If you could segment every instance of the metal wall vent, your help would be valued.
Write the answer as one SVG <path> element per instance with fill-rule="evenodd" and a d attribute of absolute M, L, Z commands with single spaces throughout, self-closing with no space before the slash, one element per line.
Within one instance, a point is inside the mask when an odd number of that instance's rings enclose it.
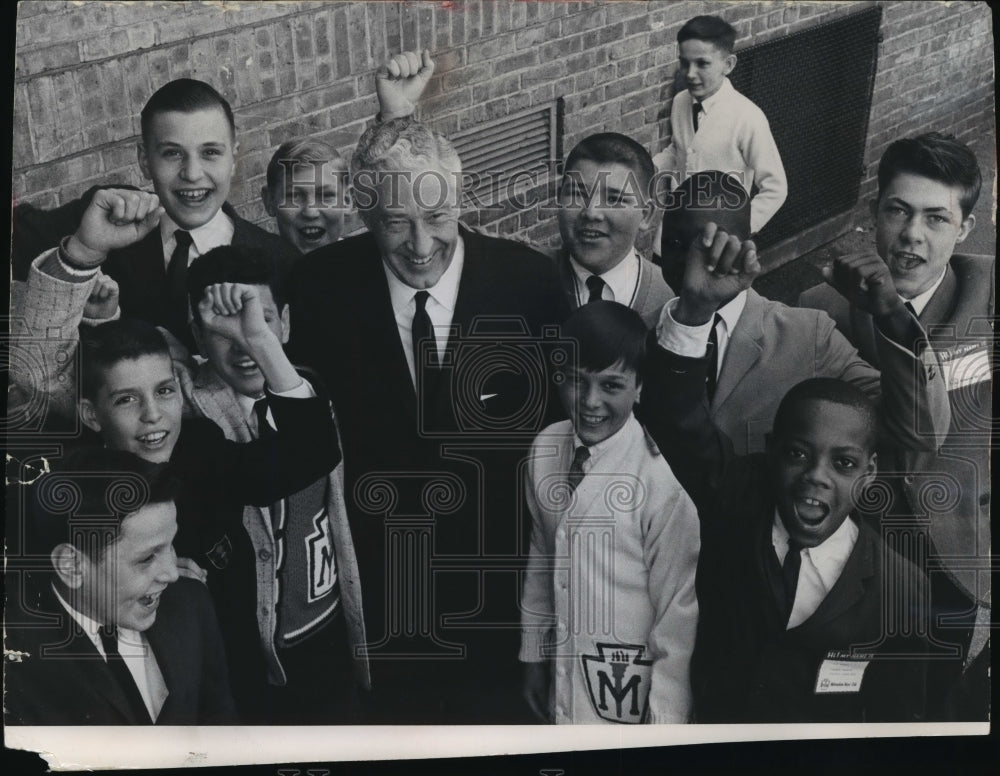
<path fill-rule="evenodd" d="M 449 137 L 462 159 L 463 172 L 472 176 L 466 189 L 467 205 L 480 207 L 501 205 L 511 199 L 514 190 L 520 191 L 548 184 L 550 167 L 560 154 L 560 120 L 559 99 L 549 103 L 503 117 L 454 134 Z"/>
<path fill-rule="evenodd" d="M 736 89 L 754 101 L 766 114 L 788 178 L 788 196 L 784 204 L 758 236 L 758 245 L 765 248 L 856 206 L 863 172 L 865 146 L 877 60 L 881 7 L 874 7 L 782 38 L 737 51 L 738 63 L 730 78 Z"/>

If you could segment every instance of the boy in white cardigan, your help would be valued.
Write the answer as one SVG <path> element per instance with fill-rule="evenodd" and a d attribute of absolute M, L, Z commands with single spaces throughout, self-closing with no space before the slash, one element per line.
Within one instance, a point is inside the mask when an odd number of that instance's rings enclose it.
<path fill-rule="evenodd" d="M 638 313 L 618 303 L 601 300 L 587 304 L 574 311 L 563 326 L 563 336 L 577 342 L 578 358 L 561 372 L 560 396 L 571 419 L 548 426 L 534 441 L 526 475 L 526 499 L 532 518 L 531 546 L 522 599 L 522 642 L 519 658 L 524 664 L 524 697 L 536 715 L 543 721 L 561 723 L 685 723 L 691 708 L 689 666 L 698 620 L 695 577 L 699 548 L 699 525 L 695 507 L 632 413 L 640 394 L 639 370 L 644 354 L 646 330 Z"/>
<path fill-rule="evenodd" d="M 653 158 L 658 171 L 674 177 L 677 186 L 696 171 L 720 170 L 738 177 L 749 194 L 756 184 L 757 192 L 751 202 L 751 233 L 758 233 L 781 207 L 787 197 L 787 182 L 781 159 L 766 117 L 757 105 L 736 91 L 727 77 L 735 66 L 737 58 L 733 51 L 736 38 L 736 31 L 720 17 L 698 16 L 688 21 L 678 32 L 679 64 L 687 89 L 674 96 L 671 112 L 672 143 Z"/>

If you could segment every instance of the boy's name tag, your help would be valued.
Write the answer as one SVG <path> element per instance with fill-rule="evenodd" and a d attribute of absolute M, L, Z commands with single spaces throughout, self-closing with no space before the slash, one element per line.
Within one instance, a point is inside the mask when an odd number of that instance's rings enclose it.
<path fill-rule="evenodd" d="M 820 666 L 817 677 L 815 689 L 815 694 L 836 693 L 855 693 L 860 691 L 864 675 L 871 660 L 830 653 Z"/>
<path fill-rule="evenodd" d="M 986 343 L 980 342 L 968 342 L 948 350 L 943 350 L 937 354 L 943 373 L 947 390 L 951 391 L 990 380 L 992 376 L 988 349 Z"/>

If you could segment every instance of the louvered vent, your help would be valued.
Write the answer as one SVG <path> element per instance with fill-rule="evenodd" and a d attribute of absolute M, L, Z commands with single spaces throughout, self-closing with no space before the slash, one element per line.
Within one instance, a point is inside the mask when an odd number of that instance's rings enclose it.
<path fill-rule="evenodd" d="M 875 7 L 782 38 L 737 51 L 738 63 L 730 78 L 735 88 L 753 100 L 767 115 L 788 179 L 788 196 L 784 204 L 757 237 L 758 246 L 767 247 L 856 206 L 862 178 L 865 145 L 877 59 L 881 8 Z"/>
<path fill-rule="evenodd" d="M 471 174 L 473 183 L 466 190 L 467 203 L 474 206 L 501 205 L 510 199 L 511 188 L 507 184 L 516 183 L 520 189 L 531 184 L 543 184 L 547 183 L 550 161 L 558 158 L 559 146 L 559 119 L 558 100 L 545 105 L 516 113 L 455 134 L 450 137 L 462 160 L 463 172 Z M 531 173 L 530 179 L 525 173 Z M 519 176 L 512 181 L 515 174 Z"/>

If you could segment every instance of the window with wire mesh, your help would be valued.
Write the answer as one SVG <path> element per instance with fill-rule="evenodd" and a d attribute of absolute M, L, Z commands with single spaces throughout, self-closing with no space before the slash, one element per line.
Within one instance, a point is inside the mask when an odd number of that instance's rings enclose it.
<path fill-rule="evenodd" d="M 559 99 L 549 103 L 503 117 L 451 135 L 450 139 L 460 156 L 465 179 L 464 194 L 466 207 L 479 208 L 484 221 L 498 217 L 511 209 L 511 202 L 531 191 L 542 191 L 548 186 L 551 162 L 558 157 L 560 141 L 560 123 Z"/>
<path fill-rule="evenodd" d="M 875 7 L 779 39 L 737 51 L 738 63 L 730 78 L 735 88 L 755 102 L 768 118 L 788 178 L 788 196 L 783 206 L 757 236 L 757 244 L 765 248 L 855 207 L 864 170 L 864 153 L 877 60 L 881 8 Z"/>

